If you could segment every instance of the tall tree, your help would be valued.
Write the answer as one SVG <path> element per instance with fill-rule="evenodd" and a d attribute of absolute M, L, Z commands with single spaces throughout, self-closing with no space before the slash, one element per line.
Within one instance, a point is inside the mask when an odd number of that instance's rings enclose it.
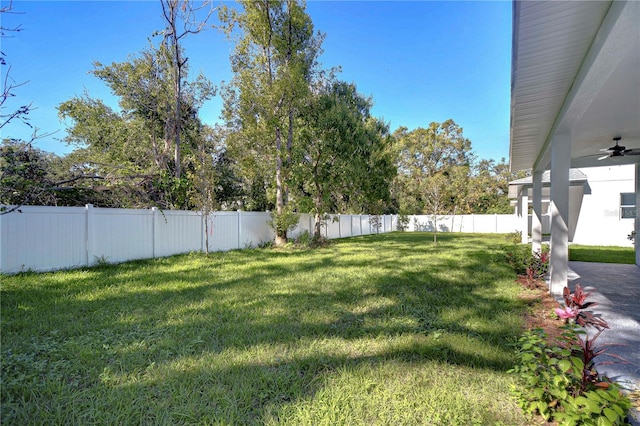
<path fill-rule="evenodd" d="M 488 160 L 484 159 L 474 163 L 469 180 L 469 188 L 467 200 L 470 209 L 472 213 L 483 214 L 507 214 L 513 212 L 508 195 L 508 190 L 509 182 L 526 176 L 527 172 L 511 172 L 508 164 L 503 157 L 498 163 L 492 159 Z"/>
<path fill-rule="evenodd" d="M 224 113 L 228 123 L 237 134 L 229 141 L 236 144 L 243 144 L 243 150 L 249 157 L 256 153 L 261 156 L 255 163 L 267 162 L 274 175 L 276 217 L 286 214 L 287 193 L 290 185 L 289 169 L 294 146 L 294 125 L 302 103 L 308 96 L 310 83 L 316 70 L 322 36 L 315 33 L 310 17 L 305 13 L 305 5 L 295 0 L 241 0 L 242 12 L 224 8 L 221 18 L 228 26 L 230 36 L 236 27 L 240 32 L 231 61 L 234 76 L 224 96 Z M 275 245 L 285 244 L 287 238 L 286 230 L 276 229 Z"/>
<path fill-rule="evenodd" d="M 462 189 L 466 188 L 469 167 L 473 159 L 471 148 L 471 142 L 463 136 L 463 131 L 452 119 L 441 123 L 432 122 L 428 128 L 419 128 L 409 132 L 406 128 L 399 128 L 394 134 L 396 142 L 395 149 L 398 174 L 395 183 L 395 195 L 398 200 L 401 214 L 416 214 L 430 212 L 433 206 L 427 199 L 428 179 L 439 173 L 446 173 L 449 189 L 446 202 L 438 203 L 439 214 L 445 213 L 451 213 L 460 206 L 463 199 Z"/>
<path fill-rule="evenodd" d="M 96 62 L 93 73 L 107 84 L 119 99 L 120 111 L 115 111 L 99 100 L 92 98 L 87 94 L 62 103 L 58 108 L 59 116 L 69 124 L 65 140 L 77 148 L 68 156 L 76 161 L 77 166 L 104 178 L 111 191 L 118 189 L 129 195 L 112 200 L 116 206 L 132 206 L 155 204 L 164 208 L 190 208 L 190 184 L 188 178 L 175 178 L 174 163 L 170 161 L 172 143 L 165 130 L 172 116 L 172 71 L 166 59 L 167 49 L 161 46 L 157 49 L 151 47 L 138 56 L 131 56 L 127 62 L 105 65 Z M 183 166 L 194 167 L 197 163 L 199 130 L 203 129 L 197 116 L 197 110 L 213 93 L 213 87 L 202 75 L 195 80 L 183 83 L 180 121 L 184 140 L 189 141 L 187 156 Z"/>
<path fill-rule="evenodd" d="M 301 134 L 302 143 L 296 153 L 297 160 L 294 172 L 301 195 L 310 199 L 315 217 L 314 237 L 318 239 L 321 235 L 322 214 L 335 211 L 339 190 L 351 185 L 354 181 L 348 176 L 357 170 L 353 167 L 364 163 L 357 157 L 365 152 L 362 148 L 367 137 L 366 120 L 369 116 L 370 100 L 358 94 L 354 85 L 341 82 L 334 82 L 322 88 L 318 94 L 310 98 L 310 102 L 304 110 Z"/>
<path fill-rule="evenodd" d="M 174 167 L 175 177 L 179 179 L 181 175 L 181 160 L 182 108 L 182 92 L 185 67 L 188 59 L 184 54 L 181 44 L 188 34 L 197 34 L 203 30 L 213 10 L 209 1 L 205 1 L 196 7 L 192 0 L 160 0 L 166 25 L 163 35 L 163 46 L 169 51 L 167 56 L 172 72 L 173 104 L 172 113 L 166 123 L 166 133 L 171 135 L 174 143 Z M 198 12 L 205 10 L 206 16 L 202 19 L 198 19 Z"/>

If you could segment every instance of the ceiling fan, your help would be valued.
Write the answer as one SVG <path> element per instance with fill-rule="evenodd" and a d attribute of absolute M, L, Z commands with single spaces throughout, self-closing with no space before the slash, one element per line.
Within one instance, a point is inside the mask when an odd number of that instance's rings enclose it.
<path fill-rule="evenodd" d="M 620 157 L 626 155 L 640 155 L 640 148 L 628 149 L 624 146 L 620 146 L 619 143 L 622 137 L 614 137 L 613 140 L 616 144 L 612 147 L 605 149 L 599 150 L 608 154 L 603 156 L 597 159 L 602 160 L 609 158 L 616 157 Z"/>

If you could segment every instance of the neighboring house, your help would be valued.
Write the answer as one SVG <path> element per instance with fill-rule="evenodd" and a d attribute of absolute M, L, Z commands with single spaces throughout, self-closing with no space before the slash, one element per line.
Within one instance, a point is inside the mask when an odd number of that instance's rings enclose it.
<path fill-rule="evenodd" d="M 628 238 L 634 229 L 636 213 L 635 186 L 635 169 L 633 165 L 608 165 L 608 166 L 571 169 L 569 179 L 568 242 L 586 245 L 633 246 L 632 240 Z M 515 213 L 522 218 L 523 206 L 527 203 L 526 220 L 520 220 L 520 230 L 525 237 L 532 235 L 532 205 L 533 177 L 527 177 L 509 183 L 509 196 L 515 206 Z M 541 218 L 542 235 L 549 235 L 551 226 L 550 193 L 550 171 L 545 171 L 542 176 Z"/>
<path fill-rule="evenodd" d="M 630 155 L 625 151 L 611 150 L 612 157 L 601 160 L 600 150 L 613 147 L 615 140 L 620 138 L 620 146 L 635 149 L 640 148 L 640 2 L 632 0 L 606 1 L 517 1 L 513 2 L 513 34 L 512 41 L 510 166 L 513 171 L 532 170 L 532 249 L 538 249 L 542 241 L 543 173 L 550 170 L 549 210 L 551 215 L 550 240 L 551 245 L 550 292 L 559 295 L 568 284 L 568 246 L 570 239 L 570 168 L 579 169 L 585 174 L 593 196 L 603 180 L 603 175 L 590 177 L 587 168 L 602 166 L 614 167 L 626 164 L 635 169 L 635 184 L 621 189 L 609 188 L 609 199 L 600 203 L 595 197 L 586 204 L 589 194 L 585 193 L 573 239 L 582 238 L 583 232 L 602 233 L 625 233 L 624 226 L 613 228 L 592 217 L 589 221 L 593 229 L 581 225 L 582 214 L 591 215 L 595 209 L 600 209 L 608 215 L 632 213 L 632 204 L 640 205 L 640 155 Z M 636 238 L 636 263 L 640 266 L 640 238 Z M 636 213 L 635 220 L 636 234 L 640 229 L 640 219 Z"/>

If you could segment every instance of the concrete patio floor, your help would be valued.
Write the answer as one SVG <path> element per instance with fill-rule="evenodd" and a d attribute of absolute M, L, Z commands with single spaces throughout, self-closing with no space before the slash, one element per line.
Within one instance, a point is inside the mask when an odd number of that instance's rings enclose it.
<path fill-rule="evenodd" d="M 569 262 L 569 285 L 572 292 L 578 282 L 587 291 L 595 291 L 588 300 L 599 303 L 591 310 L 595 313 L 601 314 L 603 319 L 607 322 L 610 328 L 602 333 L 597 340 L 598 345 L 609 345 L 608 352 L 624 359 L 624 361 L 604 354 L 597 358 L 596 366 L 599 373 L 604 374 L 619 384 L 629 392 L 640 391 L 640 266 L 634 265 L 608 264 L 581 262 Z M 640 425 L 640 412 L 631 408 L 630 419 L 634 425 Z"/>

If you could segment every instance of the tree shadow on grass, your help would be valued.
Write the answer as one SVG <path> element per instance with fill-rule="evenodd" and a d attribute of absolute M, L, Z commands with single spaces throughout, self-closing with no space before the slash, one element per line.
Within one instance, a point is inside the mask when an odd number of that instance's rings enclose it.
<path fill-rule="evenodd" d="M 398 234 L 391 238 L 394 252 L 385 254 L 383 248 L 388 239 L 373 235 L 358 243 L 373 245 L 366 253 L 358 246 L 334 246 L 311 254 L 303 252 L 284 253 L 259 250 L 227 253 L 178 266 L 170 260 L 137 262 L 117 267 L 96 268 L 79 275 L 71 286 L 55 281 L 54 274 L 25 276 L 26 281 L 42 279 L 47 285 L 14 286 L 3 292 L 3 367 L 3 377 L 27 377 L 22 385 L 10 381 L 1 398 L 12 413 L 46 421 L 51 414 L 38 408 L 72 396 L 75 402 L 59 415 L 65 420 L 78 421 L 91 404 L 103 416 L 123 414 L 133 423 L 159 422 L 164 423 L 203 421 L 238 423 L 257 423 L 294 401 L 311 396 L 321 388 L 325 375 L 346 366 L 378 365 L 390 361 L 413 363 L 437 362 L 504 373 L 511 366 L 510 343 L 518 324 L 504 320 L 522 309 L 521 303 L 500 294 L 496 280 L 487 271 L 487 252 L 457 248 L 449 235 L 439 246 L 440 251 L 447 242 L 465 253 L 464 261 L 427 262 L 424 267 L 403 263 L 399 256 L 427 256 L 435 250 L 422 239 Z M 25 385 L 35 392 L 31 402 L 19 402 Z M 507 270 L 497 266 L 493 272 L 498 276 L 508 276 Z M 28 327 L 29 333 L 21 343 L 16 338 Z M 50 392 L 51 383 L 58 383 L 60 392 Z M 118 407 L 124 400 L 139 408 Z M 376 261 L 377 272 L 372 272 L 372 261 Z"/>

